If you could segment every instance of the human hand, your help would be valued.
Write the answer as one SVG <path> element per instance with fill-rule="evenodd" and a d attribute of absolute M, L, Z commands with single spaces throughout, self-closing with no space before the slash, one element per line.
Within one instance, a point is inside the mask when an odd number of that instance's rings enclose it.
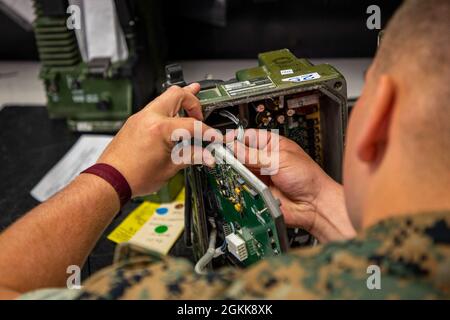
<path fill-rule="evenodd" d="M 173 132 L 177 129 L 185 129 L 194 137 L 194 122 L 203 120 L 200 103 L 196 96 L 200 89 L 200 84 L 192 84 L 184 88 L 174 86 L 170 88 L 140 111 L 130 117 L 100 157 L 97 162 L 109 164 L 121 172 L 130 185 L 133 197 L 149 194 L 156 191 L 169 179 L 189 164 L 175 164 L 171 157 L 172 150 L 176 143 L 171 139 Z M 203 156 L 204 164 L 211 166 L 214 162 L 214 158 L 208 153 L 204 151 Z M 189 117 L 184 118 L 176 116 L 182 107 Z M 202 123 L 203 132 L 209 128 Z"/>
<path fill-rule="evenodd" d="M 246 156 L 243 162 L 255 173 L 259 174 L 262 168 L 272 167 L 265 175 L 260 177 L 270 188 L 274 196 L 281 200 L 281 210 L 288 226 L 304 228 L 321 242 L 350 238 L 355 235 L 355 231 L 349 219 L 345 206 L 342 186 L 337 183 L 324 172 L 319 165 L 315 162 L 294 142 L 284 137 L 272 133 L 260 136 L 259 130 L 246 130 L 244 144 L 235 143 L 236 152 L 243 148 Z M 256 161 L 248 156 L 253 152 L 257 157 Z M 269 161 L 275 159 L 280 163 L 276 166 Z"/>

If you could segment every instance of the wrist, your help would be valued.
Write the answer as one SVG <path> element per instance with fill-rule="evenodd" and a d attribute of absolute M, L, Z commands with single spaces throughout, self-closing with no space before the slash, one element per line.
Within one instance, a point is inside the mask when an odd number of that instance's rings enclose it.
<path fill-rule="evenodd" d="M 81 174 L 75 178 L 71 185 L 71 189 L 76 190 L 80 197 L 87 198 L 91 198 L 96 200 L 95 204 L 88 204 L 87 210 L 91 210 L 93 205 L 97 206 L 108 207 L 113 214 L 119 211 L 121 207 L 120 204 L 120 200 L 118 195 L 114 188 L 106 181 L 100 177 L 95 175 L 87 174 Z M 84 192 L 80 194 L 80 190 L 83 190 Z"/>
<path fill-rule="evenodd" d="M 81 175 L 90 175 L 95 176 L 101 179 L 112 187 L 116 194 L 118 198 L 120 203 L 120 207 L 123 207 L 131 198 L 132 194 L 130 186 L 128 182 L 121 172 L 115 168 L 115 167 L 105 163 L 96 163 L 96 164 L 88 168 L 81 173 Z"/>
<path fill-rule="evenodd" d="M 325 242 L 342 240 L 354 237 L 356 234 L 355 230 L 352 225 L 346 209 L 343 186 L 326 176 L 327 180 L 322 182 L 322 187 L 316 201 L 316 205 L 315 205 L 317 212 L 313 225 L 310 232 L 317 237 L 320 242 Z"/>

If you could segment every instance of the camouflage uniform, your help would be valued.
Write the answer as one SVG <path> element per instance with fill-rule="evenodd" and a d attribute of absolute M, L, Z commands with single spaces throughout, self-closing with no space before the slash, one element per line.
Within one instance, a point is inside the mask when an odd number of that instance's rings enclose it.
<path fill-rule="evenodd" d="M 226 268 L 203 276 L 195 274 L 192 265 L 186 260 L 160 256 L 136 254 L 133 250 L 122 250 L 122 255 L 125 259 L 101 271 L 88 280 L 77 298 L 82 299 L 208 299 L 221 298 L 244 299 L 428 299 L 450 298 L 450 212 L 436 212 L 424 214 L 399 217 L 383 221 L 365 231 L 353 240 L 336 242 L 305 249 L 299 249 L 284 255 L 267 259 L 245 270 L 232 268 Z M 370 265 L 378 265 L 381 272 L 380 281 L 381 289 L 368 289 L 367 282 L 371 274 L 366 271 Z"/>

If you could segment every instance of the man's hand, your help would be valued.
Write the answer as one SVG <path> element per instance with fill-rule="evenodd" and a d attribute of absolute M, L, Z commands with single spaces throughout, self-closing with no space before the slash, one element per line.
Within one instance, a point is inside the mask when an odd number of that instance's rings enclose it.
<path fill-rule="evenodd" d="M 130 185 L 133 197 L 148 194 L 158 190 L 167 180 L 178 172 L 183 166 L 174 164 L 171 158 L 171 152 L 175 142 L 171 141 L 171 136 L 174 130 L 183 128 L 189 131 L 193 137 L 194 121 L 203 119 L 199 100 L 195 96 L 201 88 L 198 84 L 192 84 L 182 89 L 175 86 L 169 89 L 139 112 L 129 118 L 123 127 L 98 160 L 98 163 L 105 163 L 113 166 L 122 173 Z M 182 107 L 190 118 L 181 118 L 176 116 Z M 206 157 L 210 154 L 205 152 L 205 164 L 212 165 L 214 161 L 213 157 Z M 208 128 L 203 124 L 203 132 Z"/>
<path fill-rule="evenodd" d="M 247 155 L 245 160 L 247 166 L 254 172 L 258 174 L 262 168 L 268 168 L 268 159 L 279 159 L 279 166 L 266 176 L 260 176 L 269 186 L 275 197 L 280 199 L 282 212 L 288 225 L 294 227 L 300 227 L 308 231 L 322 242 L 350 238 L 355 235 L 355 231 L 346 212 L 342 186 L 329 177 L 296 143 L 284 137 L 273 134 L 266 134 L 267 139 L 261 142 L 261 136 L 251 130 L 246 130 L 245 146 L 237 143 L 236 148 L 246 148 L 246 155 L 256 152 L 258 160 L 251 162 Z M 276 148 L 274 139 L 279 141 L 278 152 Z M 280 153 L 276 157 L 272 154 L 276 152 Z M 258 141 L 253 141 L 255 136 Z M 269 167 L 274 167 L 272 162 Z"/>
<path fill-rule="evenodd" d="M 14 298 L 22 293 L 45 287 L 65 287 L 68 278 L 67 268 L 74 265 L 82 267 L 90 251 L 120 208 L 119 198 L 113 187 L 103 179 L 94 175 L 82 174 L 57 194 L 28 213 L 0 234 L 0 298 Z M 163 183 L 177 172 L 184 165 L 175 165 L 171 160 L 172 143 L 171 138 L 174 129 L 184 128 L 193 135 L 195 119 L 202 119 L 200 104 L 195 95 L 200 88 L 197 83 L 183 89 L 176 87 L 170 89 L 128 120 L 124 126 L 106 149 L 99 161 L 113 166 L 122 173 L 130 185 L 134 196 L 146 194 L 157 190 Z M 175 117 L 182 107 L 191 118 Z M 202 152 L 204 162 L 211 164 L 212 156 L 208 153 Z M 189 147 L 186 152 L 193 153 Z"/>

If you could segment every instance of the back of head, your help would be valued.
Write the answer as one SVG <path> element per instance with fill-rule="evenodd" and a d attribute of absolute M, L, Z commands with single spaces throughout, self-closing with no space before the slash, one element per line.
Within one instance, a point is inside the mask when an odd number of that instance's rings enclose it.
<path fill-rule="evenodd" d="M 360 99 L 352 112 L 347 134 L 346 156 L 344 163 L 344 184 L 347 207 L 354 223 L 358 226 L 366 226 L 385 217 L 409 212 L 441 210 L 450 208 L 450 130 L 450 0 L 405 0 L 401 7 L 390 20 L 371 68 L 367 75 L 367 81 Z"/>
<path fill-rule="evenodd" d="M 446 171 L 448 177 L 447 183 L 450 179 L 450 33 L 450 0 L 405 0 L 403 5 L 389 22 L 374 64 L 374 74 L 389 73 L 403 84 L 407 97 L 407 110 L 403 110 L 400 123 L 406 156 L 413 157 L 416 165 L 426 169 L 433 173 Z"/>

